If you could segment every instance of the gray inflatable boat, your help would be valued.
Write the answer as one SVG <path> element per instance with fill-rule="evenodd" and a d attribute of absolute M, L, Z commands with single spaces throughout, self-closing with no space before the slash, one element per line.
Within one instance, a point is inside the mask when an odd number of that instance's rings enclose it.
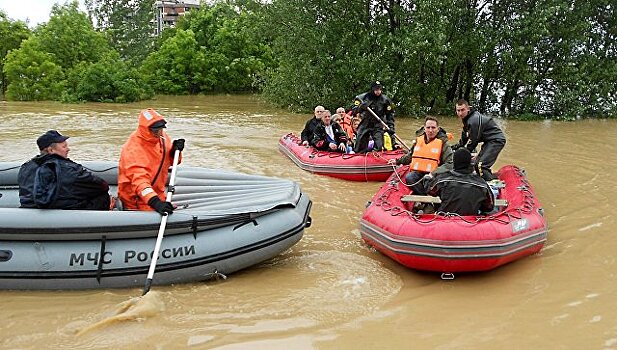
<path fill-rule="evenodd" d="M 152 284 L 164 285 L 206 280 L 220 274 L 228 274 L 271 258 L 285 251 L 300 240 L 305 227 L 310 226 L 311 201 L 294 181 L 200 168 L 178 166 L 173 202 L 179 206 L 168 219 Z M 144 285 L 162 216 L 155 212 L 33 209 L 19 208 L 17 174 L 21 163 L 0 163 L 0 289 L 80 289 L 140 287 Z M 107 181 L 111 187 L 111 194 L 115 195 L 117 180 L 117 162 L 83 162 L 84 166 Z"/>

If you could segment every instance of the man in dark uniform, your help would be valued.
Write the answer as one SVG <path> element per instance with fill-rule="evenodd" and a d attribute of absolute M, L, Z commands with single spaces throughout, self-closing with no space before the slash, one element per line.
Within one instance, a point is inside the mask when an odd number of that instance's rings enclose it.
<path fill-rule="evenodd" d="M 459 148 L 454 154 L 453 165 L 454 169 L 448 172 L 438 174 L 434 177 L 426 182 L 427 194 L 434 196 L 439 196 L 441 203 L 438 210 L 444 212 L 455 213 L 461 215 L 478 215 L 480 212 L 485 213 L 493 210 L 494 202 L 492 191 L 486 182 L 481 177 L 474 173 L 471 164 L 471 153 L 465 148 Z"/>
<path fill-rule="evenodd" d="M 493 118 L 483 115 L 476 110 L 470 108 L 469 104 L 466 100 L 462 99 L 456 102 L 456 113 L 463 123 L 463 129 L 460 141 L 451 147 L 454 151 L 460 147 L 465 147 L 472 153 L 478 144 L 482 142 L 481 150 L 476 157 L 475 161 L 480 175 L 487 181 L 493 180 L 497 177 L 492 174 L 491 168 L 494 164 L 500 152 L 505 145 L 506 141 L 505 136 Z"/>
<path fill-rule="evenodd" d="M 22 208 L 74 209 L 75 210 L 110 210 L 110 197 L 108 193 L 109 187 L 106 181 L 94 175 L 79 164 L 74 162 L 67 158 L 70 150 L 67 141 L 68 137 L 62 135 L 55 130 L 49 130 L 37 139 L 37 144 L 40 150 L 40 154 L 22 165 L 18 173 L 19 195 Z"/>
<path fill-rule="evenodd" d="M 354 149 L 355 153 L 366 153 L 368 150 L 368 144 L 371 137 L 374 141 L 374 150 L 381 151 L 384 145 L 384 128 L 379 120 L 368 111 L 369 107 L 389 128 L 388 132 L 394 141 L 394 110 L 392 101 L 386 96 L 382 94 L 382 84 L 378 81 L 371 83 L 371 90 L 355 97 L 354 104 L 354 108 L 358 109 L 362 114 L 362 120 L 359 126 L 356 138 Z"/>

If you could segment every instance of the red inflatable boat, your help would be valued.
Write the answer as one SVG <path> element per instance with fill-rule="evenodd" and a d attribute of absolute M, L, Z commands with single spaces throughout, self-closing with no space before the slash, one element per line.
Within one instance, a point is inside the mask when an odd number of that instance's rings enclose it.
<path fill-rule="evenodd" d="M 279 138 L 279 150 L 286 155 L 298 166 L 302 169 L 313 173 L 354 181 L 384 181 L 393 173 L 393 167 L 387 164 L 388 159 L 397 159 L 406 153 L 402 150 L 398 150 L 382 152 L 371 152 L 364 154 L 345 154 L 334 152 L 326 152 L 317 150 L 312 147 L 302 146 L 300 138 L 292 133 Z"/>
<path fill-rule="evenodd" d="M 396 171 L 374 197 L 361 218 L 361 235 L 364 241 L 386 255 L 403 265 L 415 269 L 448 273 L 490 270 L 504 264 L 540 251 L 546 241 L 548 229 L 543 211 L 531 185 L 527 180 L 524 171 L 515 166 L 510 165 L 501 168 L 497 174 L 505 186 L 500 191 L 499 197 L 505 206 L 495 213 L 487 216 L 460 216 L 456 214 L 438 212 L 434 214 L 419 214 L 413 212 L 414 202 L 407 202 L 405 196 L 410 194 L 409 188 L 401 182 L 408 170 L 405 166 Z"/>

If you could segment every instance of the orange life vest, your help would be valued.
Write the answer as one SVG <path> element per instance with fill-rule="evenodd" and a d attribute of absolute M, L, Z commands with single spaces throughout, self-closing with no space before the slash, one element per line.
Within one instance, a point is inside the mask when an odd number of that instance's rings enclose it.
<path fill-rule="evenodd" d="M 440 160 L 443 143 L 442 139 L 436 138 L 434 139 L 427 144 L 425 141 L 424 135 L 417 137 L 410 165 L 410 170 L 422 172 L 429 172 L 433 171 L 438 167 Z"/>
<path fill-rule="evenodd" d="M 347 135 L 348 139 L 353 139 L 355 135 L 352 125 L 352 119 L 350 115 L 348 114 L 343 114 L 338 122 Z"/>

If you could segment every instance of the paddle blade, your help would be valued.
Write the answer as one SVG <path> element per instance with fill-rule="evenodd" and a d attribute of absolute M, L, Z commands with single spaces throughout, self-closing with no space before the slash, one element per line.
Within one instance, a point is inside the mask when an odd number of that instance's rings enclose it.
<path fill-rule="evenodd" d="M 142 296 L 146 295 L 150 290 L 152 282 L 152 278 L 147 278 L 146 283 L 145 283 L 143 292 Z"/>

